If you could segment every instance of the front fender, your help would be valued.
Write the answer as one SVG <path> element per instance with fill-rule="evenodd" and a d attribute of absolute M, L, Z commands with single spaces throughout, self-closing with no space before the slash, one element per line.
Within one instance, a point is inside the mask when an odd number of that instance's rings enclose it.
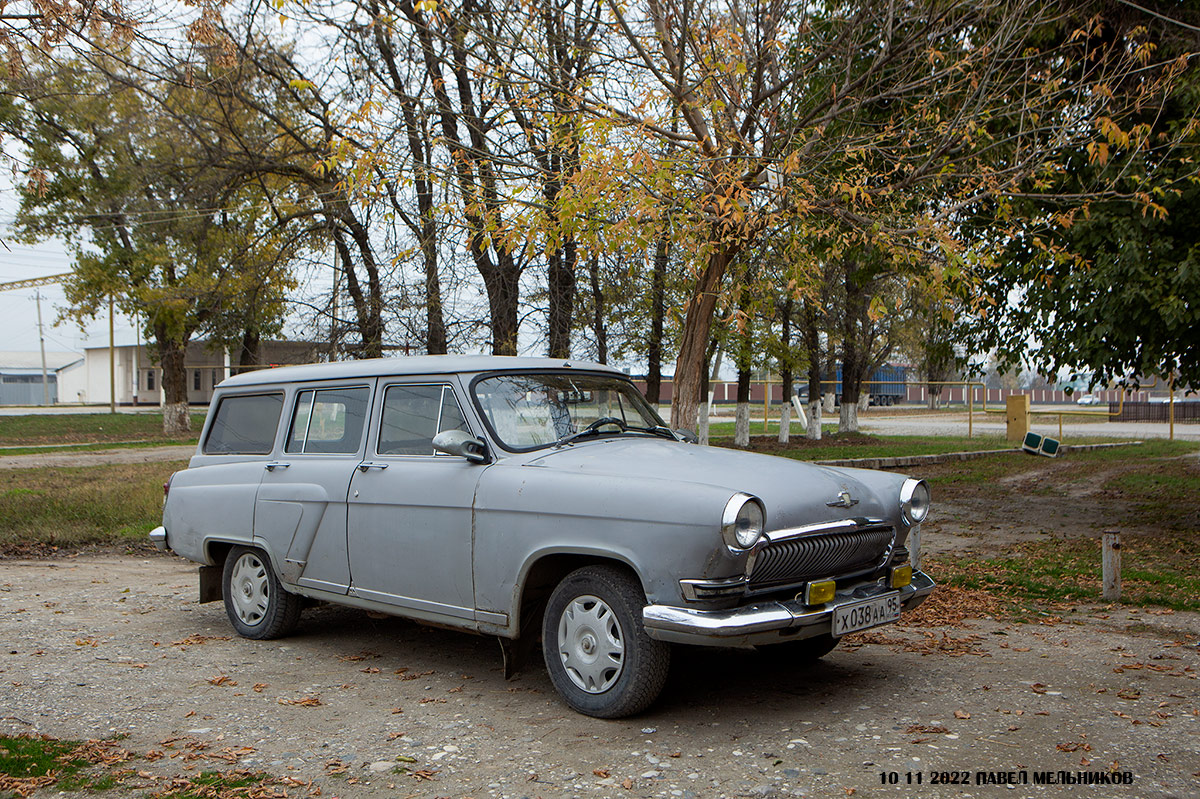
<path fill-rule="evenodd" d="M 720 532 L 721 513 L 732 493 L 725 488 L 673 481 L 568 472 L 545 468 L 496 464 L 481 478 L 475 500 L 474 559 L 477 608 L 517 616 L 519 589 L 532 564 L 548 554 L 583 555 L 626 563 L 639 577 L 650 603 L 682 603 L 679 578 L 720 577 L 738 574 L 739 560 L 724 547 Z"/>

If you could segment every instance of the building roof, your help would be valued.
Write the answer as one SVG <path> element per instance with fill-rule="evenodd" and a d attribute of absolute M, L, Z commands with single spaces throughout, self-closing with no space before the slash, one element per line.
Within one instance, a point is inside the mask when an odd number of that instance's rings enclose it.
<path fill-rule="evenodd" d="M 233 376 L 221 383 L 221 387 L 251 386 L 270 383 L 379 376 L 472 373 L 496 370 L 523 369 L 557 369 L 565 367 L 624 374 L 612 367 L 586 361 L 556 359 L 474 355 L 427 355 L 403 357 L 372 359 L 262 369 Z"/>
<path fill-rule="evenodd" d="M 20 370 L 35 370 L 40 373 L 42 363 L 40 351 L 27 352 L 23 351 L 0 351 L 0 371 L 11 373 Z M 82 359 L 82 355 L 71 352 L 46 352 L 46 365 L 48 370 L 57 370 Z"/>

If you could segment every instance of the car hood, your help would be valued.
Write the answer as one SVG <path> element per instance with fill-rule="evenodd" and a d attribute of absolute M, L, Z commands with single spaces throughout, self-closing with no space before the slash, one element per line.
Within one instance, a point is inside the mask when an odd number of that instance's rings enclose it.
<path fill-rule="evenodd" d="M 523 465 L 608 476 L 708 485 L 760 497 L 767 512 L 767 529 L 778 529 L 833 520 L 868 517 L 898 522 L 899 488 L 905 477 L 885 472 L 827 467 L 776 456 L 655 439 L 620 436 L 578 443 L 555 450 L 539 452 Z M 856 503 L 849 508 L 828 506 L 845 490 Z M 663 485 L 663 501 L 670 501 L 670 487 Z"/>

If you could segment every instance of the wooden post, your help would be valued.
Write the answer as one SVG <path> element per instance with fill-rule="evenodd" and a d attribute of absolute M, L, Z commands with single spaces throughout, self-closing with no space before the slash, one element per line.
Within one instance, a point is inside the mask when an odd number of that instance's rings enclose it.
<path fill-rule="evenodd" d="M 1119 601 L 1121 590 L 1121 553 L 1120 534 L 1116 531 L 1105 531 L 1102 535 L 1102 562 L 1103 584 L 1103 598 L 1108 601 Z"/>

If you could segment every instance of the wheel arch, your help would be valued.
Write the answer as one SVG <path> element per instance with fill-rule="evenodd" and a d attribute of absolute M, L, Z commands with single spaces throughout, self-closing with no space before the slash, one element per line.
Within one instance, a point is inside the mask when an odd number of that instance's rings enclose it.
<path fill-rule="evenodd" d="M 516 611 L 514 615 L 513 637 L 518 639 L 531 631 L 535 635 L 540 631 L 542 616 L 547 600 L 554 589 L 567 575 L 583 567 L 598 565 L 606 565 L 626 571 L 635 579 L 645 595 L 645 585 L 637 569 L 631 562 L 612 553 L 582 550 L 578 551 L 560 551 L 537 554 L 529 560 L 516 587 L 513 607 Z"/>

